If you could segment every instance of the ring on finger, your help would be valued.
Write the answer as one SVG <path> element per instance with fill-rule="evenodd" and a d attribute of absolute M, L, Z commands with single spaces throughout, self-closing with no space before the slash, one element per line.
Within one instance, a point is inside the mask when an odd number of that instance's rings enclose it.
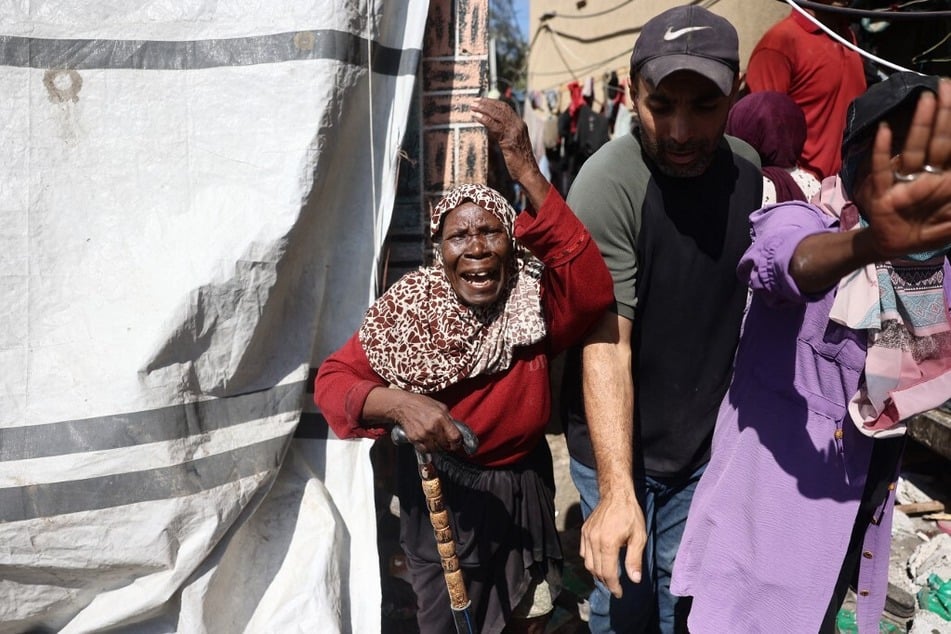
<path fill-rule="evenodd" d="M 916 180 L 920 175 L 920 173 L 905 174 L 900 172 L 896 170 L 893 170 L 893 177 L 896 182 L 912 182 Z"/>
<path fill-rule="evenodd" d="M 939 175 L 944 173 L 944 169 L 930 165 L 931 164 L 926 164 L 922 166 L 922 172 L 935 175 Z"/>

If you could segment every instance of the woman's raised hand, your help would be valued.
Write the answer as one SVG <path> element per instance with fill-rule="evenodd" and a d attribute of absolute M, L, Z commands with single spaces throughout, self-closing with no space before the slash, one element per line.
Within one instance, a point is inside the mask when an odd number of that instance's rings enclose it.
<path fill-rule="evenodd" d="M 550 184 L 541 172 L 535 158 L 526 124 L 508 103 L 498 100 L 479 97 L 471 107 L 475 120 L 485 126 L 489 139 L 499 145 L 509 173 L 513 179 L 520 183 L 534 209 L 539 209 L 549 191 Z"/>
<path fill-rule="evenodd" d="M 873 146 L 870 172 L 856 193 L 856 201 L 869 222 L 876 248 L 884 259 L 951 245 L 951 81 L 944 79 L 939 82 L 938 96 L 926 91 L 920 96 L 902 152 L 897 158 L 891 155 L 892 132 L 887 125 L 880 125 Z"/>

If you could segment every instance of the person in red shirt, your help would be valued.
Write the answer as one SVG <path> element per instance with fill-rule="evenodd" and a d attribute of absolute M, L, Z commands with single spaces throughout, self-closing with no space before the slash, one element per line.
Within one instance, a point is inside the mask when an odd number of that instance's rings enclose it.
<path fill-rule="evenodd" d="M 801 166 L 814 174 L 820 181 L 825 177 L 837 173 L 840 167 L 840 150 L 847 109 L 852 100 L 865 92 L 866 84 L 861 56 L 834 39 L 794 9 L 790 15 L 770 28 L 755 46 L 748 65 L 746 82 L 751 92 L 774 91 L 788 94 L 802 110 L 806 118 L 807 136 L 799 162 Z M 846 40 L 855 43 L 855 38 L 847 21 L 840 13 L 810 11 L 819 21 Z M 819 0 L 825 4 L 837 4 L 831 0 Z"/>
<path fill-rule="evenodd" d="M 404 276 L 370 307 L 358 332 L 321 364 L 315 383 L 315 400 L 333 431 L 340 437 L 382 437 L 397 423 L 418 450 L 433 454 L 478 632 L 543 632 L 559 587 L 562 553 L 554 520 L 553 462 L 544 436 L 550 413 L 549 359 L 579 340 L 613 302 L 613 282 L 597 246 L 582 224 L 538 169 L 524 121 L 503 101 L 481 99 L 471 109 L 500 148 L 511 176 L 521 184 L 531 205 L 518 215 L 500 193 L 483 185 L 467 184 L 452 188 L 433 210 L 429 229 L 434 242 L 434 263 Z M 417 619 L 421 632 L 444 633 L 454 630 L 449 597 L 413 454 L 404 445 L 400 458 L 401 543 L 406 554 L 418 603 Z M 464 421 L 479 438 L 478 450 L 470 457 L 461 452 L 462 437 L 454 421 Z"/>

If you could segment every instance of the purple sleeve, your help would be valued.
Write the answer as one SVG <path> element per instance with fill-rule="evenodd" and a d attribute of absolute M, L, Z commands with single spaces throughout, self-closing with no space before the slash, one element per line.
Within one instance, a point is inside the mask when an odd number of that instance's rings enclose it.
<path fill-rule="evenodd" d="M 838 219 L 810 204 L 798 202 L 789 202 L 765 207 L 750 215 L 753 242 L 741 259 L 737 269 L 739 279 L 747 281 L 753 291 L 762 293 L 769 304 L 774 305 L 789 303 L 797 304 L 816 299 L 825 294 L 815 295 L 801 293 L 789 271 L 791 259 L 798 244 L 807 236 L 818 233 L 838 230 Z"/>
<path fill-rule="evenodd" d="M 951 312 L 951 254 L 945 257 L 944 268 L 944 280 L 943 284 L 946 302 L 948 306 L 949 315 Z"/>

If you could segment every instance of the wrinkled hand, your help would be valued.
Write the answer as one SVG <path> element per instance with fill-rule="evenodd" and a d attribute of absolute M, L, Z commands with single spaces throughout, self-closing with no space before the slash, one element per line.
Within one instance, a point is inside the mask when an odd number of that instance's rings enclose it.
<path fill-rule="evenodd" d="M 643 513 L 635 498 L 626 496 L 615 498 L 604 496 L 582 526 L 580 552 L 587 570 L 617 598 L 623 596 L 619 576 L 619 557 L 621 548 L 627 547 L 624 563 L 624 569 L 629 578 L 635 583 L 640 583 L 642 560 L 647 535 Z"/>
<path fill-rule="evenodd" d="M 490 140 L 497 143 L 501 149 L 506 166 L 513 179 L 521 183 L 529 175 L 538 170 L 526 124 L 512 108 L 503 101 L 485 98 L 479 98 L 471 108 L 475 119 L 485 127 Z"/>
<path fill-rule="evenodd" d="M 455 451 L 462 447 L 462 435 L 456 426 L 446 405 L 427 396 L 392 388 L 387 396 L 393 402 L 387 410 L 387 419 L 401 426 L 406 436 L 416 449 L 423 452 Z"/>
<path fill-rule="evenodd" d="M 855 193 L 856 200 L 869 222 L 873 246 L 881 260 L 951 244 L 951 138 L 951 80 L 940 80 L 938 98 L 927 91 L 920 97 L 904 147 L 898 159 L 893 161 L 891 155 L 892 131 L 882 124 L 877 131 L 872 152 L 870 173 Z M 910 181 L 899 180 L 894 172 L 912 177 Z"/>

